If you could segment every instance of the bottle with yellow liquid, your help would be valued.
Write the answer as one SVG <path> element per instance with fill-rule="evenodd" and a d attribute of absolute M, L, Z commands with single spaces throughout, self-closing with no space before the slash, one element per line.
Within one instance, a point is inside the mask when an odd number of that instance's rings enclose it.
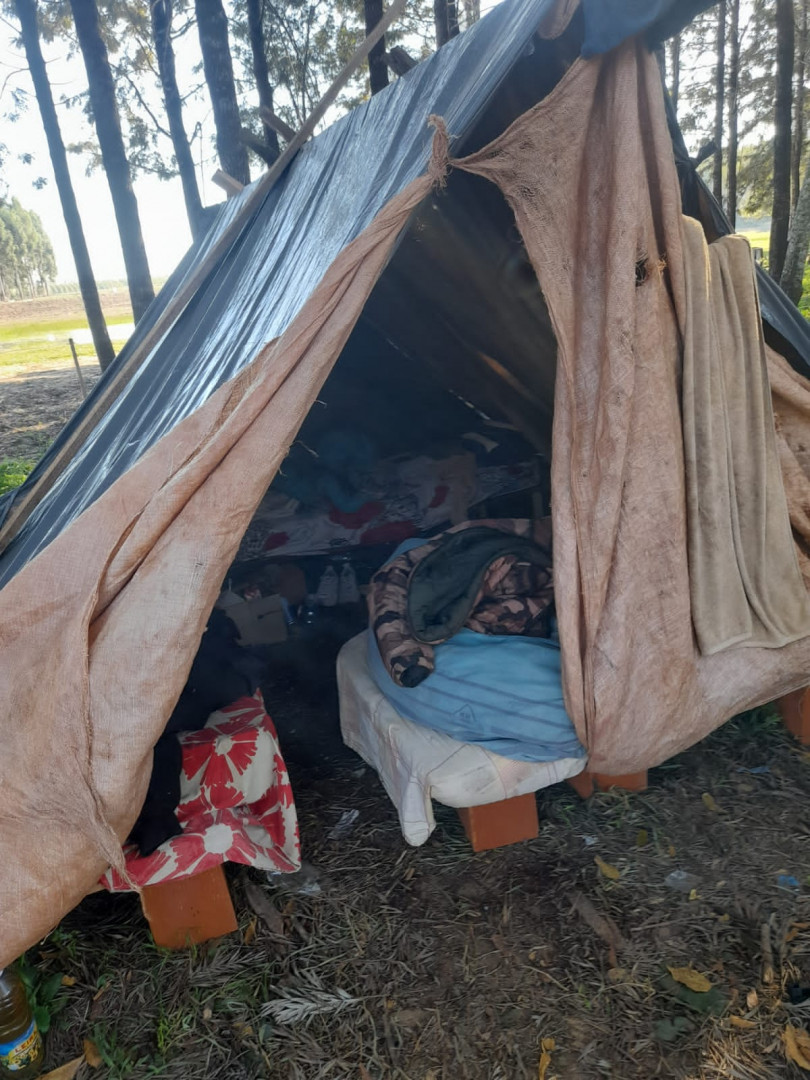
<path fill-rule="evenodd" d="M 0 1076 L 24 1080 L 38 1075 L 42 1067 L 44 1055 L 43 1041 L 33 1016 L 22 981 L 13 971 L 0 969 Z"/>

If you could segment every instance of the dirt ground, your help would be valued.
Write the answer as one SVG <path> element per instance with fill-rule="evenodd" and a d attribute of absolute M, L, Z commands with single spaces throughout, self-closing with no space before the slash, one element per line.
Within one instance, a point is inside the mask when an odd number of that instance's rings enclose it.
<path fill-rule="evenodd" d="M 81 299 L 78 293 L 66 295 L 61 294 L 27 300 L 16 300 L 8 302 L 0 302 L 0 327 L 7 327 L 17 323 L 43 323 L 73 317 L 84 323 L 85 315 Z M 116 290 L 106 290 L 101 294 L 102 306 L 106 317 L 118 314 L 131 314 L 131 306 L 128 292 L 124 287 Z"/>
<path fill-rule="evenodd" d="M 0 459 L 11 458 L 35 462 L 54 439 L 63 426 L 82 402 L 82 395 L 74 365 L 68 358 L 61 364 L 50 363 L 47 367 L 28 364 L 0 366 Z M 81 369 L 88 393 L 101 374 L 96 361 L 82 360 Z"/>

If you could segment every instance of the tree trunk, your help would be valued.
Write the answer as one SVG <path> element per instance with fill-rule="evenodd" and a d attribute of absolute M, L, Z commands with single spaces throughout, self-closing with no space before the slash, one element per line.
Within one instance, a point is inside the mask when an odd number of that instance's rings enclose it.
<path fill-rule="evenodd" d="M 107 368 L 115 356 L 104 318 L 69 171 L 65 147 L 62 138 L 52 94 L 41 49 L 37 23 L 36 0 L 15 0 L 16 13 L 21 25 L 21 36 L 48 145 L 57 188 L 74 260 L 81 294 L 97 357 L 102 371 Z"/>
<path fill-rule="evenodd" d="M 769 255 L 769 273 L 778 281 L 781 277 L 786 252 L 790 212 L 791 120 L 794 44 L 794 23 L 793 0 L 776 0 L 776 60 L 773 161 L 773 197 Z"/>
<path fill-rule="evenodd" d="M 715 99 L 714 143 L 715 149 L 713 162 L 712 183 L 713 193 L 718 202 L 722 203 L 723 185 L 723 156 L 725 89 L 725 42 L 726 0 L 720 0 L 717 11 L 716 38 Z"/>
<path fill-rule="evenodd" d="M 270 83 L 265 46 L 263 19 L 263 0 L 247 0 L 248 27 L 254 77 L 256 83 L 260 105 L 274 112 L 274 98 L 273 89 Z M 277 132 L 268 124 L 264 123 L 264 143 L 277 158 L 280 154 L 280 149 Z"/>
<path fill-rule="evenodd" d="M 732 227 L 736 229 L 737 205 L 738 137 L 739 103 L 740 44 L 739 27 L 740 0 L 729 0 L 729 49 L 727 110 L 728 120 L 728 129 L 726 183 L 727 196 L 726 203 L 726 212 Z"/>
<path fill-rule="evenodd" d="M 670 77 L 670 95 L 674 112 L 677 117 L 678 110 L 680 75 L 680 60 L 681 38 L 680 34 L 673 36 L 670 42 L 670 46 L 669 65 L 671 70 Z"/>
<path fill-rule="evenodd" d="M 246 186 L 250 181 L 248 155 L 247 150 L 241 140 L 241 125 L 233 72 L 232 60 L 228 39 L 228 26 L 222 0 L 194 0 L 205 76 L 211 100 L 216 130 L 216 142 L 221 168 L 240 183 Z"/>
<path fill-rule="evenodd" d="M 476 22 L 480 20 L 481 16 L 481 4 L 480 0 L 463 0 L 463 4 L 465 13 L 465 29 L 468 28 Z"/>
<path fill-rule="evenodd" d="M 386 58 L 386 51 L 385 38 L 383 37 L 375 45 L 369 53 L 368 60 L 371 94 L 373 95 L 388 86 L 389 82 L 388 69 Z M 383 16 L 383 0 L 364 0 L 365 27 L 366 35 L 370 34 L 381 20 Z"/>
<path fill-rule="evenodd" d="M 797 304 L 801 297 L 804 268 L 810 244 L 810 168 L 805 173 L 796 207 L 791 220 L 788 245 L 780 282 L 782 288 L 793 302 Z"/>
<path fill-rule="evenodd" d="M 795 209 L 799 197 L 805 129 L 804 118 L 805 83 L 807 50 L 808 44 L 808 0 L 801 0 L 801 12 L 798 30 L 798 38 L 796 52 L 796 86 L 794 98 L 794 125 L 792 145 L 791 178 L 791 205 Z"/>
<path fill-rule="evenodd" d="M 182 115 L 182 101 L 176 77 L 175 57 L 171 37 L 172 11 L 172 0 L 151 0 L 150 5 L 152 32 L 169 129 L 182 185 L 186 210 L 192 234 L 196 238 L 202 229 L 203 209 L 198 187 L 195 167 Z"/>
<path fill-rule="evenodd" d="M 451 37 L 458 35 L 459 31 L 456 0 L 434 0 L 434 17 L 437 49 L 448 42 Z"/>
<path fill-rule="evenodd" d="M 114 85 L 106 48 L 100 32 L 99 15 L 95 0 L 70 0 L 76 31 L 88 78 L 90 100 L 104 168 L 111 194 L 120 238 L 135 322 L 142 317 L 155 296 L 143 240 L 137 201 L 134 192 L 116 103 Z"/>

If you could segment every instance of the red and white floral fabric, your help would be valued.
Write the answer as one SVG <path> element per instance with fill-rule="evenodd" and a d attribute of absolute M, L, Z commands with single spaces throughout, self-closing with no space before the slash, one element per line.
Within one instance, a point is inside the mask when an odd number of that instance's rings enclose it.
<path fill-rule="evenodd" d="M 294 872 L 300 868 L 300 841 L 293 793 L 273 723 L 265 709 L 260 690 L 254 696 L 243 698 L 210 716 L 204 729 L 180 736 L 184 764 L 181 776 L 181 800 L 176 813 L 184 833 L 166 842 L 148 857 L 140 857 L 134 845 L 125 847 L 127 870 L 133 884 L 140 887 L 190 876 L 229 861 L 280 872 Z M 112 868 L 102 877 L 102 884 L 111 891 L 127 891 L 131 886 Z"/>

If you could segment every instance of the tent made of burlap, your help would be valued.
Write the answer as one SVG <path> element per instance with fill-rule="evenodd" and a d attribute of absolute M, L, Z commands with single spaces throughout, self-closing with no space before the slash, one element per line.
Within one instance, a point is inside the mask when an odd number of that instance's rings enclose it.
<path fill-rule="evenodd" d="M 790 360 L 765 350 L 751 265 L 735 243 L 710 244 L 728 227 L 697 180 L 667 108 L 653 45 L 701 5 L 672 2 L 505 0 L 481 22 L 306 145 L 274 186 L 255 185 L 229 201 L 161 293 L 112 367 L 23 488 L 3 505 L 0 565 L 0 966 L 47 932 L 116 863 L 145 795 L 154 745 L 181 692 L 212 606 L 250 520 L 332 370 L 353 372 L 359 396 L 354 421 L 394 427 L 401 402 L 407 427 L 435 426 L 463 401 L 511 420 L 550 461 L 556 592 L 566 706 L 595 770 L 618 775 L 652 766 L 697 741 L 737 712 L 806 684 L 810 670 L 804 544 L 810 533 L 810 385 L 795 371 L 810 355 L 810 335 L 773 286 L 759 288 L 768 341 Z M 770 552 L 794 599 L 757 562 Z M 701 598 L 720 596 L 721 620 Z"/>

